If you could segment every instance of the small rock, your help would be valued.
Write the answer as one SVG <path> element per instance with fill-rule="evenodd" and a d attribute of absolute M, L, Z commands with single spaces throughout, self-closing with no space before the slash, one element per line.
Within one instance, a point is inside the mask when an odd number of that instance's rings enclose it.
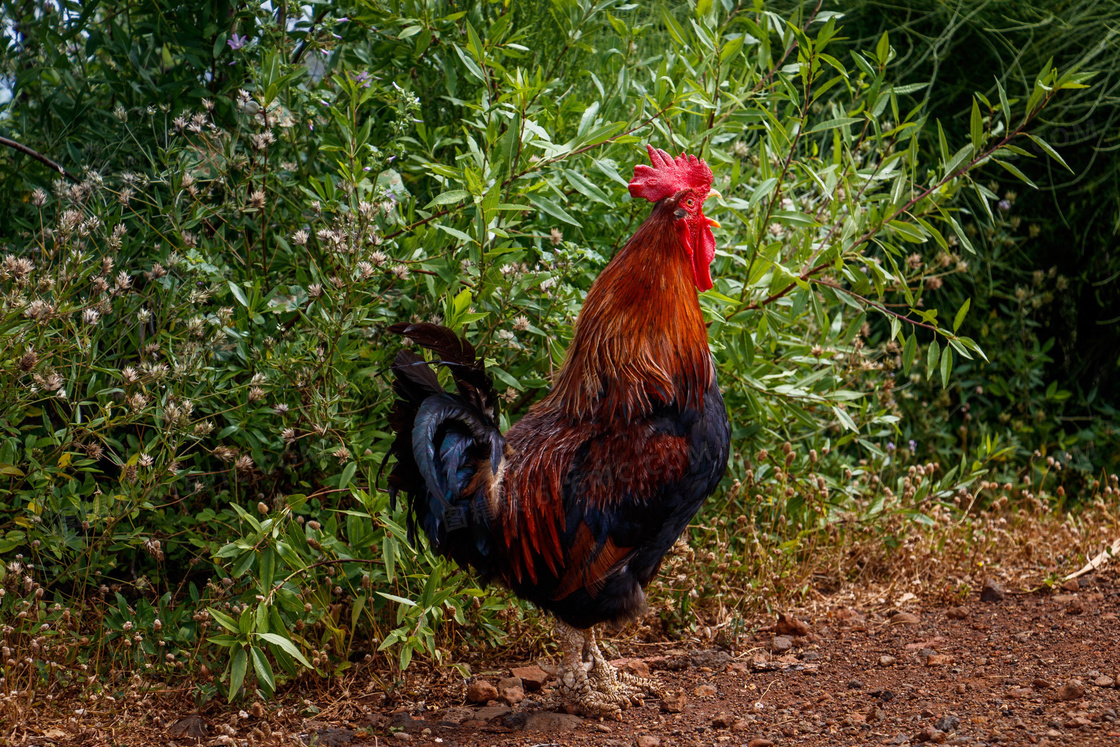
<path fill-rule="evenodd" d="M 957 716 L 949 714 L 945 714 L 934 723 L 934 727 L 939 730 L 948 733 L 953 731 L 960 725 L 960 720 Z"/>
<path fill-rule="evenodd" d="M 907 612 L 899 612 L 890 617 L 890 624 L 895 625 L 910 625 L 919 623 L 920 619 L 917 615 Z"/>
<path fill-rule="evenodd" d="M 879 658 L 878 662 L 879 666 L 883 667 L 887 667 L 892 666 L 897 663 L 897 658 L 893 656 L 889 655 L 884 655 Z"/>
<path fill-rule="evenodd" d="M 491 721 L 495 719 L 504 717 L 510 714 L 511 710 L 508 706 L 502 705 L 497 705 L 493 706 L 489 706 L 478 709 L 475 714 L 475 719 L 487 722 Z"/>
<path fill-rule="evenodd" d="M 983 584 L 980 597 L 980 601 L 988 603 L 999 602 L 1005 598 L 1006 592 L 1002 586 L 991 579 L 986 579 Z"/>
<path fill-rule="evenodd" d="M 832 613 L 834 618 L 839 622 L 854 625 L 865 623 L 866 619 L 864 615 L 853 609 L 849 608 L 841 608 Z"/>
<path fill-rule="evenodd" d="M 645 661 L 635 658 L 627 660 L 620 670 L 644 679 L 650 678 L 651 674 L 649 665 Z"/>
<path fill-rule="evenodd" d="M 1057 700 L 1065 701 L 1077 700 L 1085 696 L 1085 686 L 1079 679 L 1074 679 L 1061 686 L 1055 696 Z"/>
<path fill-rule="evenodd" d="M 525 693 L 522 684 L 522 680 L 518 677 L 509 677 L 501 680 L 497 687 L 498 695 L 497 699 L 506 704 L 512 706 L 517 704 L 525 699 Z"/>
<path fill-rule="evenodd" d="M 1065 614 L 1070 615 L 1081 615 L 1085 610 L 1084 604 L 1079 598 L 1075 598 L 1066 605 Z"/>
<path fill-rule="evenodd" d="M 748 730 L 752 728 L 751 723 L 747 718 L 737 718 L 730 726 L 732 732 L 740 733 Z"/>
<path fill-rule="evenodd" d="M 925 743 L 930 742 L 937 744 L 944 744 L 947 740 L 947 735 L 943 732 L 931 726 L 926 726 L 914 737 L 914 741 Z"/>
<path fill-rule="evenodd" d="M 864 683 L 856 679 L 848 681 L 847 686 L 850 689 L 863 689 L 866 687 Z"/>
<path fill-rule="evenodd" d="M 571 731 L 577 728 L 584 720 L 575 715 L 545 711 L 529 715 L 525 725 L 525 732 L 560 732 Z"/>
<path fill-rule="evenodd" d="M 494 685 L 485 680 L 475 680 L 468 685 L 466 697 L 469 702 L 484 704 L 491 700 L 497 699 L 498 695 L 498 690 Z"/>
<path fill-rule="evenodd" d="M 529 666 L 512 668 L 511 672 L 512 676 L 519 678 L 522 682 L 523 688 L 528 692 L 532 692 L 540 690 L 549 679 L 549 675 L 542 669 L 538 666 L 533 665 Z"/>
<path fill-rule="evenodd" d="M 392 738 L 397 741 L 404 742 L 408 742 L 412 741 L 412 735 L 404 731 L 392 732 Z"/>
<path fill-rule="evenodd" d="M 1061 588 L 1066 591 L 1075 592 L 1080 589 L 1080 585 L 1077 579 L 1070 579 L 1065 581 L 1061 584 Z"/>
<path fill-rule="evenodd" d="M 1106 675 L 1101 675 L 1093 680 L 1093 684 L 1099 687 L 1105 688 L 1110 687 L 1114 687 L 1116 683 L 1114 679 Z"/>
<path fill-rule="evenodd" d="M 1090 719 L 1080 716 L 1069 719 L 1069 720 L 1064 723 L 1066 728 L 1076 729 L 1088 727 L 1092 725 L 1092 721 Z"/>
<path fill-rule="evenodd" d="M 754 738 L 747 743 L 747 747 L 774 747 L 774 743 L 770 740 L 765 738 Z"/>
<path fill-rule="evenodd" d="M 718 695 L 718 691 L 715 686 L 708 684 L 701 684 L 695 688 L 694 693 L 698 698 L 713 698 Z"/>
<path fill-rule="evenodd" d="M 820 660 L 821 656 L 818 652 L 814 651 L 802 651 L 797 657 L 803 661 L 811 662 Z"/>
<path fill-rule="evenodd" d="M 613 733 L 613 729 L 605 724 L 601 723 L 596 723 L 593 728 L 598 732 L 605 734 Z"/>
<path fill-rule="evenodd" d="M 924 665 L 928 667 L 946 666 L 954 662 L 953 657 L 944 654 L 934 653 L 924 658 Z"/>
<path fill-rule="evenodd" d="M 794 617 L 787 616 L 783 613 L 779 613 L 778 620 L 774 628 L 774 632 L 779 635 L 798 636 L 808 636 L 812 634 L 812 630 L 808 624 Z"/>
<path fill-rule="evenodd" d="M 730 728 L 737 718 L 726 712 L 720 712 L 712 719 L 712 727 L 719 729 Z"/>
<path fill-rule="evenodd" d="M 910 745 L 910 738 L 903 734 L 899 734 L 887 742 L 887 744 L 894 745 Z"/>
<path fill-rule="evenodd" d="M 965 694 L 968 689 L 967 683 L 958 683 L 955 687 L 955 692 L 958 694 Z"/>
<path fill-rule="evenodd" d="M 660 738 L 654 735 L 642 734 L 636 738 L 636 747 L 658 747 L 661 743 Z"/>
<path fill-rule="evenodd" d="M 662 697 L 661 706 L 661 710 L 667 713 L 681 713 L 688 704 L 688 698 L 684 690 L 674 692 L 667 693 Z"/>
<path fill-rule="evenodd" d="M 946 612 L 946 616 L 950 619 L 957 619 L 955 620 L 966 619 L 968 616 L 968 611 L 966 607 L 962 606 L 958 606 L 951 608 Z"/>
<path fill-rule="evenodd" d="M 1044 678 L 1040 677 L 1036 677 L 1032 679 L 1031 685 L 1036 689 L 1049 689 L 1053 687 L 1052 683 Z"/>
<path fill-rule="evenodd" d="M 722 671 L 731 660 L 731 656 L 725 651 L 715 649 L 702 651 L 692 653 L 688 658 L 692 666 L 699 668 L 704 667 L 711 669 L 713 671 Z"/>
<path fill-rule="evenodd" d="M 771 640 L 768 649 L 772 652 L 778 654 L 782 654 L 790 651 L 793 647 L 792 641 L 788 636 L 778 635 Z"/>

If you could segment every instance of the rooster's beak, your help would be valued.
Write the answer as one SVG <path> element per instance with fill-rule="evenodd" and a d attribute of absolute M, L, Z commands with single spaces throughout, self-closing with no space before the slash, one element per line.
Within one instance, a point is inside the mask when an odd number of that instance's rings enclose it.
<path fill-rule="evenodd" d="M 714 197 L 722 199 L 722 195 L 716 188 L 711 188 L 708 193 L 708 197 Z"/>
<path fill-rule="evenodd" d="M 705 216 L 705 220 L 706 219 L 710 227 L 722 228 L 721 224 L 717 221 L 715 219 L 709 218 Z"/>

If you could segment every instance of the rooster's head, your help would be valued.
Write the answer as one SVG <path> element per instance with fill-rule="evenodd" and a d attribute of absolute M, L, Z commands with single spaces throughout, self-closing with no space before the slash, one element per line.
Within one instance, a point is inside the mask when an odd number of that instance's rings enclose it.
<path fill-rule="evenodd" d="M 655 203 L 668 200 L 674 226 L 690 259 L 695 283 L 700 291 L 712 289 L 710 265 L 715 255 L 715 241 L 711 226 L 719 227 L 719 223 L 703 214 L 703 203 L 710 196 L 720 194 L 712 188 L 713 174 L 707 164 L 697 157 L 683 154 L 675 159 L 667 152 L 647 145 L 652 166 L 638 165 L 628 187 L 632 197 L 641 197 Z"/>

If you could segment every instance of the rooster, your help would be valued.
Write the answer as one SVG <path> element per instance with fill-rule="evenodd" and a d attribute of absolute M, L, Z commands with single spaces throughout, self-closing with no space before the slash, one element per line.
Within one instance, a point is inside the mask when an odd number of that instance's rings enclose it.
<path fill-rule="evenodd" d="M 397 398 L 389 420 L 396 435 L 390 453 L 397 459 L 388 479 L 390 496 L 407 493 L 410 537 L 420 528 L 434 552 L 474 568 L 484 581 L 498 582 L 553 615 L 563 655 L 559 691 L 584 716 L 620 718 L 622 709 L 657 691 L 653 682 L 617 670 L 604 659 L 593 628 L 633 620 L 645 610 L 645 588 L 657 573 L 664 557 L 725 474 L 731 432 L 696 292 L 711 289 L 710 264 L 715 254 L 714 221 L 703 214 L 703 202 L 712 194 L 712 172 L 703 160 L 683 154 L 677 158 L 648 146 L 652 166 L 637 165 L 629 194 L 655 203 L 649 216 L 593 283 L 575 327 L 574 339 L 550 392 L 503 436 L 498 427 L 496 392 L 471 344 L 447 328 L 428 323 L 398 324 L 389 328 L 433 353 L 433 362 L 450 369 L 457 393 L 445 392 L 428 363 L 406 348 L 398 353 L 392 367 Z"/>

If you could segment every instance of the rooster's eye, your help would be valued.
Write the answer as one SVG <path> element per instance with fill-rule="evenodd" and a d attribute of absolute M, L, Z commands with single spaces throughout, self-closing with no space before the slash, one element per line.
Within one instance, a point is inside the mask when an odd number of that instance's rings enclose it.
<path fill-rule="evenodd" d="M 694 206 L 695 202 L 696 201 L 692 198 L 688 198 L 686 202 L 686 205 L 690 208 Z"/>

